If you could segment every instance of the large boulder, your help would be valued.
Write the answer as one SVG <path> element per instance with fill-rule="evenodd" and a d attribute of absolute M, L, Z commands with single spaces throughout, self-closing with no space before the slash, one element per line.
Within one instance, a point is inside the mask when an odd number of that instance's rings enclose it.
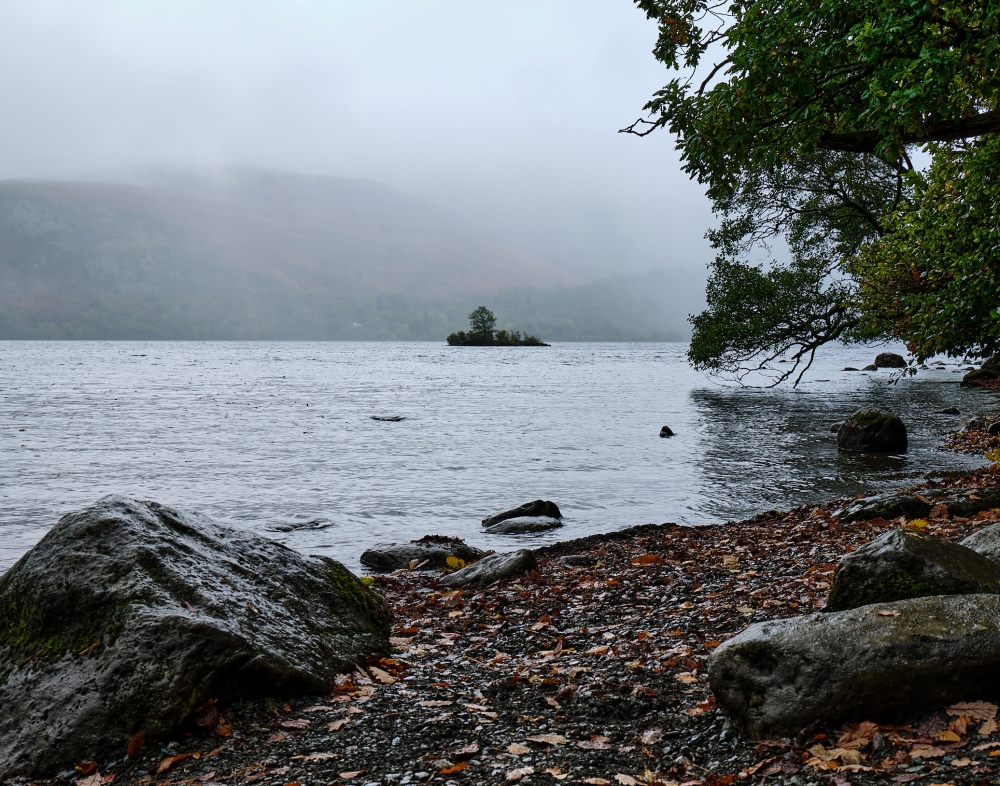
<path fill-rule="evenodd" d="M 816 720 L 829 725 L 845 721 L 896 721 L 955 701 L 995 699 L 1000 693 L 996 676 L 1000 669 L 1000 595 L 964 595 L 917 598 L 832 613 L 821 613 L 754 624 L 715 650 L 709 664 L 709 682 L 718 702 L 746 732 L 757 738 L 789 737 Z"/>
<path fill-rule="evenodd" d="M 332 684 L 338 671 L 349 669 L 370 655 L 388 655 L 391 612 L 386 602 L 340 564 L 328 558 L 303 555 L 265 538 L 152 502 L 111 495 L 78 512 L 67 515 L 0 580 L 0 778 L 13 774 L 46 775 L 88 759 L 123 756 L 130 737 L 141 731 L 148 740 L 169 734 L 205 701 L 321 692 Z"/>
<path fill-rule="evenodd" d="M 482 520 L 482 524 L 488 527 L 509 519 L 521 517 L 547 517 L 561 519 L 562 515 L 558 507 L 554 502 L 539 499 L 489 516 Z"/>
<path fill-rule="evenodd" d="M 892 413 L 872 408 L 862 408 L 849 417 L 838 430 L 837 441 L 839 450 L 846 452 L 885 453 L 898 453 L 905 452 L 907 448 L 907 430 L 901 419 Z"/>
<path fill-rule="evenodd" d="M 877 355 L 874 361 L 874 365 L 878 368 L 906 368 L 906 362 L 902 355 L 895 353 L 885 352 Z"/>
<path fill-rule="evenodd" d="M 839 611 L 877 603 L 883 603 L 923 596 L 989 593 L 1000 594 L 1000 565 L 967 547 L 916 531 L 896 530 L 886 533 L 845 556 L 835 571 L 826 611 Z"/>
<path fill-rule="evenodd" d="M 558 518 L 543 516 L 526 516 L 507 519 L 485 527 L 484 532 L 492 534 L 519 534 L 543 531 L 564 526 Z"/>
<path fill-rule="evenodd" d="M 1000 563 L 1000 524 L 994 524 L 981 529 L 961 541 L 961 545 L 974 551 L 996 563 Z"/>
<path fill-rule="evenodd" d="M 467 563 L 479 559 L 486 552 L 466 544 L 463 539 L 438 536 L 426 536 L 420 539 L 404 543 L 378 544 L 364 551 L 360 558 L 361 564 L 374 571 L 391 571 L 403 568 L 407 568 L 416 562 L 416 569 L 425 570 L 433 570 L 448 567 L 448 558 L 457 559 Z"/>
<path fill-rule="evenodd" d="M 536 559 L 532 550 L 523 549 L 510 553 L 488 555 L 471 565 L 458 570 L 442 578 L 439 583 L 447 587 L 475 586 L 482 588 L 503 579 L 516 577 L 538 568 Z"/>

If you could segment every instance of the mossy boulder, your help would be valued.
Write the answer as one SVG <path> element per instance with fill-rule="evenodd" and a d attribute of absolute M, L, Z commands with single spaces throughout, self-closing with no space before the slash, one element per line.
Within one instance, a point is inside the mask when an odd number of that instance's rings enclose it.
<path fill-rule="evenodd" d="M 906 363 L 904 357 L 896 353 L 889 352 L 885 352 L 877 355 L 874 361 L 874 365 L 878 368 L 906 368 Z"/>
<path fill-rule="evenodd" d="M 826 611 L 839 611 L 877 603 L 883 603 L 924 596 L 989 593 L 1000 594 L 1000 565 L 967 547 L 916 531 L 898 530 L 888 532 L 850 553 L 842 559 L 835 572 Z"/>
<path fill-rule="evenodd" d="M 977 386 L 978 383 L 991 381 L 997 379 L 998 375 L 995 371 L 983 368 L 970 371 L 963 376 L 961 383 L 962 386 Z"/>
<path fill-rule="evenodd" d="M 754 624 L 716 649 L 709 663 L 709 684 L 718 702 L 744 731 L 761 740 L 791 736 L 816 721 L 828 726 L 847 721 L 904 721 L 939 706 L 965 700 L 987 700 L 1000 698 L 1000 596 L 990 594 L 916 598 L 833 613 L 821 613 Z"/>
<path fill-rule="evenodd" d="M 873 408 L 862 408 L 856 412 L 842 424 L 837 434 L 838 449 L 845 452 L 886 453 L 901 453 L 907 450 L 907 431 L 903 422 L 896 414 Z"/>
<path fill-rule="evenodd" d="M 128 739 L 141 730 L 149 741 L 172 732 L 206 701 L 319 692 L 330 686 L 337 674 L 370 656 L 388 654 L 391 614 L 387 603 L 339 563 L 324 557 L 305 556 L 262 537 L 154 503 L 112 495 L 79 512 L 68 514 L 0 580 L 0 776 L 52 774 L 86 759 L 123 756 Z"/>

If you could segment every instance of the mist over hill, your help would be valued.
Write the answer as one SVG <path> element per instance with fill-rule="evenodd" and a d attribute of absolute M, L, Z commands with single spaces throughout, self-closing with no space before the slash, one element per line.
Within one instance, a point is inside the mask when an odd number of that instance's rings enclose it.
<path fill-rule="evenodd" d="M 704 271 L 663 271 L 598 283 L 581 283 L 548 261 L 502 244 L 434 205 L 373 181 L 291 175 L 243 168 L 211 177 L 164 172 L 150 173 L 132 183 L 0 182 L 0 338 L 181 339 L 442 339 L 450 332 L 465 327 L 467 312 L 482 303 L 495 310 L 500 323 L 554 340 L 675 340 L 687 337 L 686 315 L 701 308 Z"/>

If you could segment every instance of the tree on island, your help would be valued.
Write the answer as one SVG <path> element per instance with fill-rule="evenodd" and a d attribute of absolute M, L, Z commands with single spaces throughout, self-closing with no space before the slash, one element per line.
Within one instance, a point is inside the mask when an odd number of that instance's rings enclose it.
<path fill-rule="evenodd" d="M 634 0 L 660 28 L 654 56 L 678 74 L 645 107 L 652 115 L 622 130 L 644 136 L 661 127 L 676 135 L 685 171 L 705 186 L 721 224 L 706 234 L 717 252 L 707 289 L 707 310 L 692 319 L 694 330 L 689 356 L 695 367 L 742 377 L 755 370 L 774 370 L 776 383 L 806 371 L 818 347 L 831 341 L 904 340 L 917 362 L 938 353 L 987 355 L 1000 350 L 1000 142 L 1000 9 L 996 4 L 961 0 L 852 2 L 848 0 L 737 0 L 723 4 L 704 0 Z M 751 251 L 769 252 L 771 242 L 784 242 L 790 253 L 787 261 L 750 262 Z M 795 362 L 779 373 L 770 364 L 783 355 Z M 913 164 L 918 149 L 930 163 L 921 169 Z"/>
<path fill-rule="evenodd" d="M 549 346 L 537 338 L 529 335 L 522 336 L 518 330 L 508 332 L 505 328 L 495 332 L 496 319 L 493 313 L 484 306 L 479 306 L 469 314 L 470 329 L 468 333 L 461 331 L 450 334 L 447 338 L 447 344 L 455 346 Z"/>

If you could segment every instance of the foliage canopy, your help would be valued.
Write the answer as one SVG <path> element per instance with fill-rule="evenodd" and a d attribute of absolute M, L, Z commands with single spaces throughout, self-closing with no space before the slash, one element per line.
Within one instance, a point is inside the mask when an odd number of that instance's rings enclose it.
<path fill-rule="evenodd" d="M 455 346 L 548 346 L 535 337 L 530 335 L 521 336 L 519 331 L 502 329 L 495 332 L 496 318 L 491 310 L 483 306 L 478 306 L 469 315 L 470 328 L 469 332 L 461 331 L 450 334 L 447 338 L 447 344 Z"/>
<path fill-rule="evenodd" d="M 897 337 L 906 341 L 918 361 L 936 353 L 990 353 L 1000 348 L 996 171 L 1000 170 L 1000 2 L 974 0 L 634 0 L 660 28 L 654 55 L 677 74 L 645 107 L 652 114 L 623 130 L 642 135 L 663 128 L 676 135 L 684 169 L 705 186 L 721 224 L 707 234 L 718 252 L 708 287 L 708 310 L 695 317 L 690 359 L 699 367 L 742 376 L 789 352 L 796 363 L 777 375 L 777 382 L 807 367 L 817 347 L 831 340 L 853 341 Z M 788 246 L 788 260 L 753 264 L 748 255 L 779 241 Z"/>

